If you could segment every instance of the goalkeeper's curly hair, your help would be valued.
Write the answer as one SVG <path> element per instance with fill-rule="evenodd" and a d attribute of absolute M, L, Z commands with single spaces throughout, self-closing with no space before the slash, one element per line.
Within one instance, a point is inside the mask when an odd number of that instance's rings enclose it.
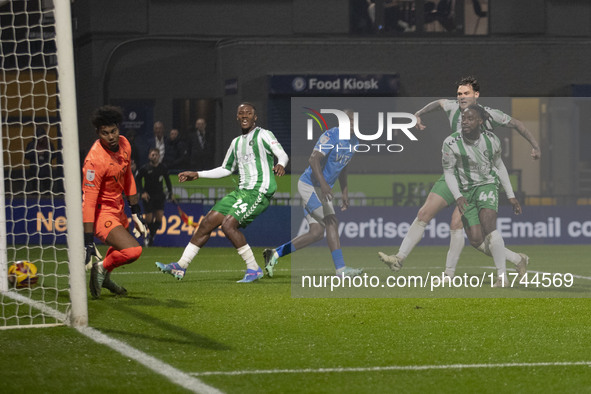
<path fill-rule="evenodd" d="M 90 120 L 97 130 L 102 126 L 118 125 L 122 122 L 123 118 L 123 114 L 121 108 L 114 106 L 107 105 L 99 107 L 95 110 Z"/>

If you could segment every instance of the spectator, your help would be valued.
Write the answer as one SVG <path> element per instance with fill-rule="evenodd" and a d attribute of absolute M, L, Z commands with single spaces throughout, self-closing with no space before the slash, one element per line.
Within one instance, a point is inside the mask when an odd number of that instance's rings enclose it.
<path fill-rule="evenodd" d="M 149 142 L 148 147 L 149 149 L 154 148 L 158 149 L 160 153 L 160 164 L 165 156 L 165 138 L 164 133 L 165 135 L 164 129 L 165 131 L 164 125 L 162 121 L 155 121 L 153 128 L 153 132 L 154 136 Z"/>
<path fill-rule="evenodd" d="M 180 170 L 187 169 L 189 164 L 189 149 L 185 141 L 180 137 L 178 129 L 170 129 L 169 137 L 166 141 L 165 146 L 165 156 L 163 162 L 169 170 Z"/>
<path fill-rule="evenodd" d="M 215 147 L 212 141 L 212 137 L 207 133 L 206 128 L 207 124 L 204 118 L 198 118 L 195 123 L 195 131 L 190 136 L 190 166 L 192 170 L 204 170 L 213 168 L 214 152 Z"/>

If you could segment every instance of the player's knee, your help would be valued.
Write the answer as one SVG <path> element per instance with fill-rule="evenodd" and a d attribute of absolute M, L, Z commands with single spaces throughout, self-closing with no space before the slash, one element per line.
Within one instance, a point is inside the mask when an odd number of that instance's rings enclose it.
<path fill-rule="evenodd" d="M 324 236 L 324 228 L 321 224 L 310 225 L 310 234 L 314 237 L 314 241 L 318 241 L 322 239 Z"/>
<path fill-rule="evenodd" d="M 456 216 L 456 212 L 455 210 L 451 217 L 450 228 L 452 230 L 461 230 L 463 227 L 463 223 L 461 217 L 461 213 L 460 215 L 458 210 Z"/>
<path fill-rule="evenodd" d="M 481 231 L 473 231 L 473 229 L 470 229 L 470 231 L 467 231 L 468 238 L 470 243 L 474 248 L 478 248 L 484 241 L 484 238 Z"/>
<path fill-rule="evenodd" d="M 429 207 L 425 205 L 423 205 L 419 210 L 417 216 L 418 220 L 426 223 L 430 222 L 433 217 L 433 215 L 430 211 Z"/>
<path fill-rule="evenodd" d="M 138 259 L 141 255 L 142 251 L 142 247 L 140 246 L 135 246 L 137 247 L 132 247 L 121 250 L 120 252 L 125 259 L 126 263 L 130 263 Z"/>
<path fill-rule="evenodd" d="M 217 216 L 210 215 L 210 213 L 208 213 L 201 221 L 197 230 L 198 233 L 203 234 L 208 234 L 221 224 L 223 223 L 223 220 L 218 218 Z"/>
<path fill-rule="evenodd" d="M 224 220 L 221 226 L 222 230 L 225 234 L 228 234 L 234 232 L 238 227 L 238 221 L 236 220 Z"/>
<path fill-rule="evenodd" d="M 324 219 L 324 223 L 326 228 L 332 227 L 333 228 L 338 228 L 338 220 L 334 214 L 329 214 L 331 215 L 327 215 Z"/>

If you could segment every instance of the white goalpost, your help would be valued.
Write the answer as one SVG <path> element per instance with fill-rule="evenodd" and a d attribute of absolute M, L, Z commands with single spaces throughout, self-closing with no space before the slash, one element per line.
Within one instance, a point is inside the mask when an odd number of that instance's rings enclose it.
<path fill-rule="evenodd" d="M 81 177 L 76 110 L 75 80 L 70 8 L 70 0 L 0 0 L 0 59 L 2 63 L 0 79 L 0 126 L 2 133 L 0 144 L 2 169 L 0 187 L 0 329 L 50 326 L 68 324 L 81 328 L 88 324 L 81 204 Z M 8 271 L 17 261 L 26 261 L 35 264 L 37 271 L 37 284 L 15 281 Z"/>

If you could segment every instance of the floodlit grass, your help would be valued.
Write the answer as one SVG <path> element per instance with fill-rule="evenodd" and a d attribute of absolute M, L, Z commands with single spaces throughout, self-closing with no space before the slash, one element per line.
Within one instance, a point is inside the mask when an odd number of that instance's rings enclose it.
<path fill-rule="evenodd" d="M 244 263 L 232 248 L 203 248 L 181 282 L 156 270 L 153 261 L 172 262 L 180 256 L 182 248 L 148 248 L 137 262 L 115 270 L 111 278 L 129 289 L 129 297 L 116 297 L 105 291 L 101 300 L 89 300 L 90 326 L 220 390 L 235 393 L 280 393 L 319 392 L 342 393 L 412 392 L 591 392 L 591 304 L 589 296 L 591 246 L 527 246 L 519 249 L 531 256 L 530 270 L 578 274 L 575 290 L 542 292 L 523 288 L 495 290 L 519 296 L 489 294 L 493 289 L 462 290 L 462 298 L 448 293 L 414 298 L 411 289 L 390 289 L 379 297 L 342 295 L 332 298 L 306 298 L 299 292 L 292 297 L 291 267 L 296 275 L 307 261 L 314 261 L 316 274 L 332 274 L 330 255 L 324 248 L 310 248 L 280 260 L 273 279 L 265 278 L 252 284 L 235 284 L 243 275 Z M 82 392 L 170 393 L 186 391 L 162 376 L 67 327 L 0 331 L 0 374 L 3 392 Z M 417 247 L 399 275 L 440 273 L 445 259 L 445 247 Z M 374 248 L 344 249 L 348 265 L 366 267 L 366 273 L 384 278 L 390 274 L 377 259 Z M 492 261 L 466 247 L 456 273 L 476 275 L 491 270 Z M 567 363 L 584 361 L 584 365 L 526 365 L 532 363 Z M 255 254 L 262 265 L 262 248 L 255 248 Z"/>

